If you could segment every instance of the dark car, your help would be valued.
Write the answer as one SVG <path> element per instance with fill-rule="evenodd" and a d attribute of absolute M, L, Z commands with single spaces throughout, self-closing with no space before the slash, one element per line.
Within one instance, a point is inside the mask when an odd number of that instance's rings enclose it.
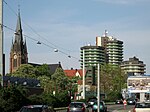
<path fill-rule="evenodd" d="M 55 112 L 53 108 L 52 107 L 50 108 L 46 105 L 29 105 L 27 106 L 23 106 L 20 110 L 19 112 Z"/>
<path fill-rule="evenodd" d="M 71 102 L 68 107 L 67 112 L 89 112 L 89 109 L 88 109 L 86 104 L 83 102 Z"/>
<path fill-rule="evenodd" d="M 135 105 L 136 104 L 136 100 L 132 98 L 128 98 L 130 99 L 127 99 L 127 104 L 130 105 Z"/>
<path fill-rule="evenodd" d="M 123 104 L 123 100 L 121 98 L 120 100 L 116 100 L 115 103 L 116 104 Z"/>
<path fill-rule="evenodd" d="M 104 102 L 105 101 L 100 101 L 100 112 L 107 112 L 107 107 Z M 97 102 L 95 102 L 92 107 L 92 112 L 97 112 L 98 106 Z"/>
<path fill-rule="evenodd" d="M 97 99 L 93 98 L 92 98 L 87 101 L 89 102 L 87 102 L 89 107 L 92 107 L 95 102 L 97 102 Z"/>

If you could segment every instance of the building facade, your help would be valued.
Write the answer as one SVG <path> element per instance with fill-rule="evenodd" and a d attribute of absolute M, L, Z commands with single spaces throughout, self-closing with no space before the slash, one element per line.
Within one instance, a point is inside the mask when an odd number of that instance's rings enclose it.
<path fill-rule="evenodd" d="M 26 41 L 23 41 L 23 36 L 22 31 L 21 20 L 20 13 L 18 13 L 18 17 L 17 24 L 15 32 L 15 39 L 13 42 L 12 40 L 12 44 L 10 54 L 10 73 L 14 72 L 21 64 L 28 64 L 28 55 L 27 50 Z"/>
<path fill-rule="evenodd" d="M 115 65 L 120 65 L 122 63 L 123 59 L 123 42 L 119 40 L 115 39 L 117 38 L 109 37 L 107 44 L 106 51 L 107 49 L 108 59 L 108 63 Z"/>
<path fill-rule="evenodd" d="M 146 70 L 145 66 L 147 66 L 142 62 L 144 61 L 140 61 L 137 57 L 134 56 L 133 58 L 129 58 L 129 60 L 125 61 L 123 61 L 121 65 L 121 69 L 125 71 L 124 72 L 130 76 L 144 75 L 144 73 L 146 73 L 145 69 Z"/>
<path fill-rule="evenodd" d="M 115 65 L 120 65 L 122 63 L 123 59 L 123 41 L 121 41 L 111 36 L 107 36 L 105 32 L 105 35 L 101 37 L 96 37 L 96 46 L 101 46 L 105 48 L 105 55 L 106 63 L 112 64 Z"/>
<path fill-rule="evenodd" d="M 85 68 L 89 67 L 90 66 L 97 66 L 98 62 L 99 63 L 101 64 L 105 62 L 105 58 L 104 47 L 100 46 L 93 46 L 89 45 L 87 46 L 81 47 L 80 58 L 81 56 L 81 69 L 83 65 L 83 61 L 84 59 Z"/>

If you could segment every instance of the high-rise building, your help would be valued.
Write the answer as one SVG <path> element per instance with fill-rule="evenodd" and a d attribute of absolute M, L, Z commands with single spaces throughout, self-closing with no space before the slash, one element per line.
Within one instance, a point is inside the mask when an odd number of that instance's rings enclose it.
<path fill-rule="evenodd" d="M 81 53 L 80 51 L 81 57 L 81 68 L 83 64 L 83 54 L 84 56 L 85 67 L 93 66 L 97 66 L 98 63 L 100 63 L 100 64 L 105 62 L 105 58 L 104 47 L 100 46 L 93 46 L 89 45 L 87 46 L 81 47 Z"/>
<path fill-rule="evenodd" d="M 96 37 L 96 46 L 101 46 L 105 48 L 105 55 L 106 63 L 112 64 L 115 65 L 120 65 L 123 60 L 123 41 L 118 40 L 115 38 L 111 36 L 107 36 L 107 34 L 105 30 L 105 35 L 101 37 Z"/>
<path fill-rule="evenodd" d="M 144 75 L 145 72 L 146 74 L 145 70 L 146 70 L 145 66 L 147 66 L 142 62 L 144 61 L 140 61 L 137 57 L 134 56 L 133 58 L 129 58 L 129 60 L 125 61 L 123 61 L 121 65 L 121 69 L 127 74 L 130 76 Z"/>
<path fill-rule="evenodd" d="M 116 65 L 120 65 L 122 63 L 123 59 L 123 42 L 119 40 L 115 39 L 117 38 L 109 37 L 107 44 L 106 50 L 107 50 L 108 59 L 108 63 L 111 64 Z"/>
<path fill-rule="evenodd" d="M 23 38 L 21 23 L 21 20 L 20 13 L 18 13 L 18 17 L 17 24 L 15 32 L 15 38 L 14 43 L 12 40 L 12 44 L 10 54 L 10 73 L 14 72 L 21 64 L 27 64 L 28 62 L 28 55 L 27 51 L 26 40 L 24 43 Z"/>

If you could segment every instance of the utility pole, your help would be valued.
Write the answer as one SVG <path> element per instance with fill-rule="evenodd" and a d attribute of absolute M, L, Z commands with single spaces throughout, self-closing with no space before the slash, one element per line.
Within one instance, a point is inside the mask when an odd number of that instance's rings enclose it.
<path fill-rule="evenodd" d="M 98 62 L 97 75 L 97 93 L 98 103 L 97 102 L 98 105 L 97 111 L 98 110 L 97 112 L 100 112 L 100 64 Z"/>
<path fill-rule="evenodd" d="M 0 0 L 0 73 L 2 77 L 1 82 L 2 87 L 3 85 L 3 0 Z"/>
<path fill-rule="evenodd" d="M 83 68 L 82 66 L 83 70 L 82 68 L 83 74 L 83 99 L 85 99 L 85 52 L 83 47 Z"/>

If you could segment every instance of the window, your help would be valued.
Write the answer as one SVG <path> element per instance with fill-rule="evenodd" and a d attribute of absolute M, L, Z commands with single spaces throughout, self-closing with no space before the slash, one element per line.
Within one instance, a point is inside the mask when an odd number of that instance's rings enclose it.
<path fill-rule="evenodd" d="M 17 59 L 14 59 L 13 62 L 13 67 L 17 67 Z"/>

